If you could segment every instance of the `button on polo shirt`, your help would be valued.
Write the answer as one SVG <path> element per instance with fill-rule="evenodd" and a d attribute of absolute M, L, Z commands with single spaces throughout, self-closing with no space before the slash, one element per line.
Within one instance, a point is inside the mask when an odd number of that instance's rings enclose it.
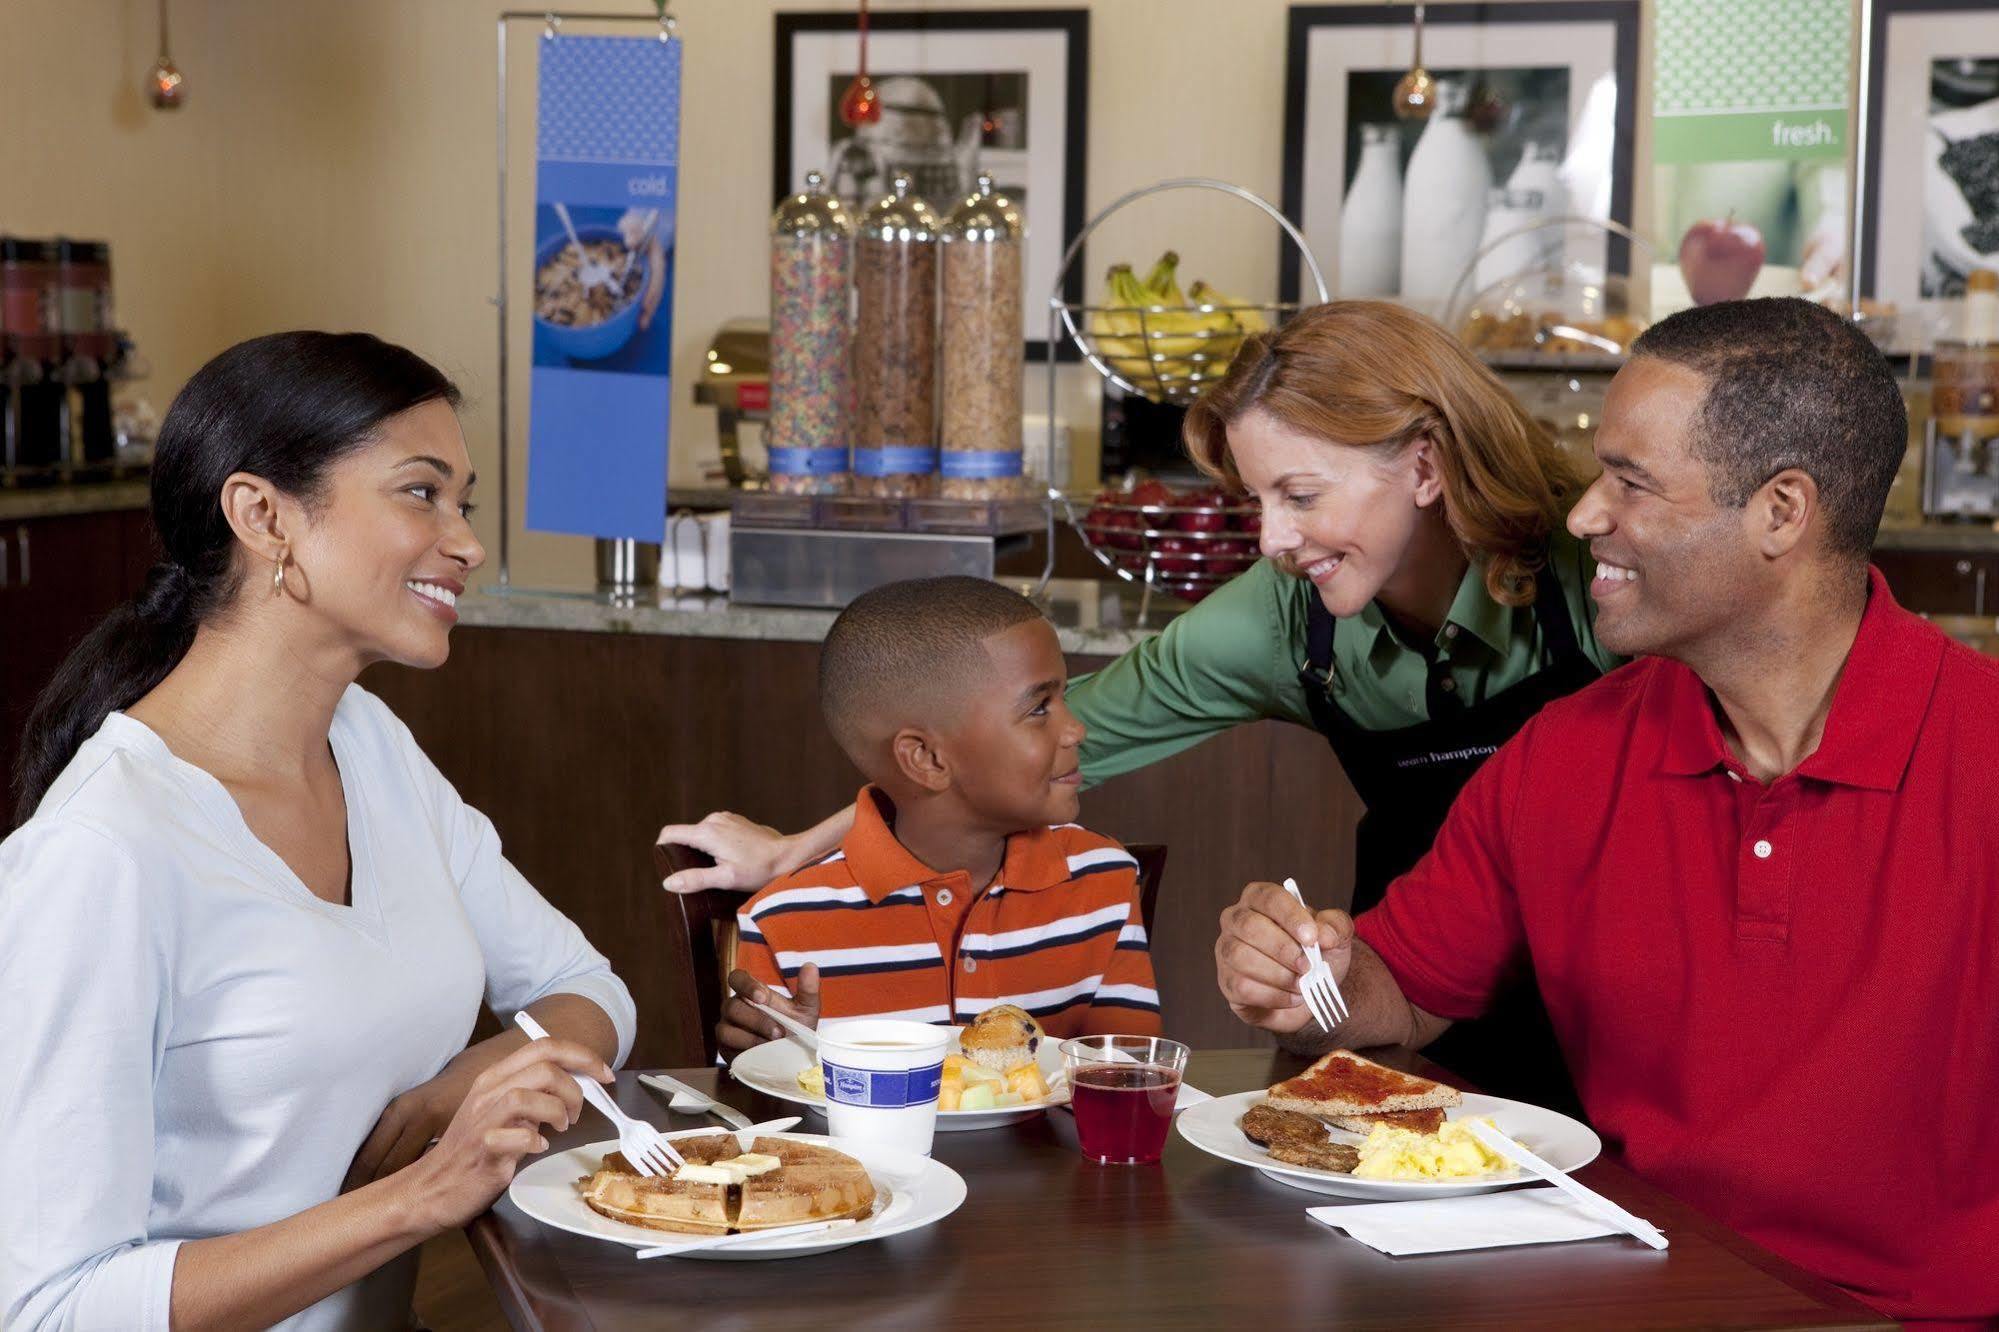
<path fill-rule="evenodd" d="M 1877 572 L 1817 750 L 1794 771 L 1764 786 L 1726 748 L 1709 691 L 1687 666 L 1648 658 L 1548 707 L 1472 779 L 1428 855 L 1358 926 L 1416 1005 L 1449 1018 L 1478 1014 L 1511 966 L 1531 964 L 1586 1107 L 1607 1142 L 1638 1174 L 1897 1318 L 1979 1319 L 1999 1312 L 1999 948 L 1999 667 L 1898 608 Z"/>

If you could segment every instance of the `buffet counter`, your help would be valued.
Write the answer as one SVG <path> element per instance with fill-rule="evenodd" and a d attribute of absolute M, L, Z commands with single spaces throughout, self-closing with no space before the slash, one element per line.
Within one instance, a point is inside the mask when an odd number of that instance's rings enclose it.
<path fill-rule="evenodd" d="M 148 477 L 141 476 L 122 480 L 0 490 L 0 522 L 141 510 L 149 508 L 150 484 Z"/>
<path fill-rule="evenodd" d="M 736 605 L 723 595 L 651 591 L 639 597 L 579 592 L 487 589 L 464 596 L 458 604 L 461 627 L 560 630 L 620 634 L 644 634 L 749 641 L 813 643 L 821 642 L 837 615 L 835 611 Z M 1140 622 L 1140 597 L 1131 585 L 1116 580 L 1056 579 L 1050 583 L 1047 605 L 1064 652 L 1074 656 L 1115 657 L 1156 632 L 1185 608 L 1186 604 L 1161 597 Z M 1031 591 L 1034 579 L 1001 579 L 1018 591 Z"/>
<path fill-rule="evenodd" d="M 862 780 L 828 735 L 816 697 L 818 646 L 834 617 L 830 612 L 732 606 L 721 597 L 627 597 L 518 591 L 466 594 L 447 665 L 435 671 L 375 666 L 361 680 L 390 704 L 466 800 L 492 818 L 512 863 L 607 953 L 644 1013 L 636 1065 L 683 1066 L 701 1062 L 697 1017 L 677 1010 L 675 972 L 684 949 L 680 915 L 658 889 L 651 844 L 658 827 L 724 807 L 789 831 L 809 826 L 851 801 Z M 1238 728 L 1084 795 L 1082 822 L 1126 842 L 1165 844 L 1169 851 L 1152 943 L 1168 1025 L 1198 1046 L 1238 1045 L 1254 1037 L 1230 1014 L 1213 984 L 1215 921 L 1248 880 L 1297 876 L 1316 902 L 1341 903 L 1349 897 L 1358 801 L 1323 739 L 1303 727 L 1264 722 Z M 1180 603 L 1166 602 L 1141 626 L 1127 585 L 1058 579 L 1053 609 L 1072 673 L 1089 670 L 1156 631 Z"/>
<path fill-rule="evenodd" d="M 1924 550 L 1929 551 L 1962 551 L 1999 554 L 1999 529 L 1988 523 L 1974 522 L 1923 521 L 1897 523 L 1885 521 L 1877 536 L 1874 549 L 1878 551 Z"/>

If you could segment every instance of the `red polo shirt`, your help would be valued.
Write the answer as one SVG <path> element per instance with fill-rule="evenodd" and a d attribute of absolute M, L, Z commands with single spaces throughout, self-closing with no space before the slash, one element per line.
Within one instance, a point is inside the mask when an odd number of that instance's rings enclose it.
<path fill-rule="evenodd" d="M 1547 708 L 1474 776 L 1427 857 L 1358 926 L 1415 1004 L 1452 1019 L 1477 1015 L 1510 967 L 1532 966 L 1591 1119 L 1635 1172 L 1889 1314 L 1904 1318 L 1985 1319 L 1999 1316 L 1999 775 L 1999 667 L 1895 605 L 1878 570 L 1817 751 L 1793 772 L 1764 787 L 1726 749 L 1708 691 L 1686 665 L 1646 658 Z"/>

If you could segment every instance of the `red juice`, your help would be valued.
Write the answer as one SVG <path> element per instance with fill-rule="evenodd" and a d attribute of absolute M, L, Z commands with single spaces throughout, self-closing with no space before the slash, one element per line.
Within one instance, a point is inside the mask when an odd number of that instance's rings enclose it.
<path fill-rule="evenodd" d="M 1159 1161 L 1169 1129 L 1180 1079 L 1177 1072 L 1159 1066 L 1093 1066 L 1073 1071 L 1071 1099 L 1081 1150 L 1086 1157 L 1104 1163 L 1149 1163 Z"/>

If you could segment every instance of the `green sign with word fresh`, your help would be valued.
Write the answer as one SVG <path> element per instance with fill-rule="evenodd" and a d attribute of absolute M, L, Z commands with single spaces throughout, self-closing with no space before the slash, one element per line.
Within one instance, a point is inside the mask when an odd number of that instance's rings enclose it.
<path fill-rule="evenodd" d="M 1654 104 L 1654 162 L 1662 164 L 1763 160 L 1844 161 L 1848 152 L 1848 105 L 1852 18 L 1850 0 L 1657 0 L 1656 86 Z"/>

